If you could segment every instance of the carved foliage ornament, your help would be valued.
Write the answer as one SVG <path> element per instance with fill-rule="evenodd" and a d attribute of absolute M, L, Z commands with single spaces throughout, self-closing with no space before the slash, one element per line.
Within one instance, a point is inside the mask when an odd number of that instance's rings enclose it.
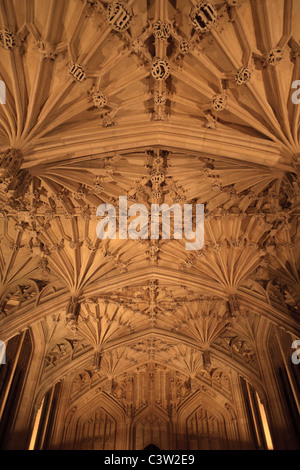
<path fill-rule="evenodd" d="M 154 96 L 154 103 L 157 105 L 164 104 L 166 101 L 166 96 L 164 92 L 155 91 Z"/>
<path fill-rule="evenodd" d="M 274 48 L 267 54 L 266 61 L 267 64 L 270 65 L 274 66 L 278 64 L 283 58 L 283 50 L 279 48 Z"/>
<path fill-rule="evenodd" d="M 106 96 L 103 92 L 96 90 L 92 92 L 92 98 L 94 106 L 98 108 L 104 108 L 107 102 L 107 98 Z"/>
<path fill-rule="evenodd" d="M 179 47 L 181 53 L 183 54 L 187 54 L 190 50 L 190 45 L 188 41 L 184 40 L 180 42 Z"/>

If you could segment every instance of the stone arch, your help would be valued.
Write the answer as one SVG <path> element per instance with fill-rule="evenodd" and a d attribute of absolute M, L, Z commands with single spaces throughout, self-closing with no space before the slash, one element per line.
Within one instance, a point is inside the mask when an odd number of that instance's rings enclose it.
<path fill-rule="evenodd" d="M 34 280 L 30 279 L 21 279 L 15 282 L 14 282 L 8 286 L 1 296 L 0 305 L 0 314 L 2 314 L 6 317 L 22 308 L 38 297 L 39 293 L 39 288 L 37 284 Z"/>
<path fill-rule="evenodd" d="M 177 445 L 177 449 L 202 450 L 211 450 L 239 448 L 239 442 L 237 429 L 233 419 L 235 415 L 232 405 L 228 405 L 225 399 L 218 394 L 213 397 L 199 391 L 186 403 L 181 408 L 178 412 L 177 429 L 177 436 L 178 440 Z"/>
<path fill-rule="evenodd" d="M 84 370 L 78 373 L 77 373 L 73 380 L 71 385 L 70 396 L 70 400 L 73 401 L 77 399 L 81 394 L 86 392 L 90 387 L 91 381 L 91 375 L 90 371 L 86 370 Z"/>
<path fill-rule="evenodd" d="M 142 450 L 150 444 L 154 445 L 162 450 L 168 450 L 172 448 L 172 439 L 171 424 L 167 415 L 157 408 L 153 406 L 144 410 L 137 414 L 132 424 L 131 431 L 131 439 L 132 443 L 131 448 L 137 450 Z"/>
<path fill-rule="evenodd" d="M 63 362 L 71 360 L 72 351 L 72 347 L 69 341 L 63 338 L 61 340 L 57 340 L 55 343 L 50 346 L 45 356 L 44 372 L 45 372 Z"/>
<path fill-rule="evenodd" d="M 55 297 L 62 292 L 64 292 L 66 289 L 63 283 L 59 280 L 57 280 L 46 285 L 42 288 L 37 298 L 36 306 L 37 305 L 43 304 L 45 301 L 49 301 L 52 297 Z"/>
<path fill-rule="evenodd" d="M 101 406 L 95 411 L 93 411 L 89 417 L 84 419 L 83 418 L 78 421 L 78 426 L 76 431 L 74 448 L 77 450 L 114 450 L 116 447 L 116 437 L 117 423 L 114 417 Z"/>
<path fill-rule="evenodd" d="M 63 443 L 63 449 L 78 449 L 87 450 L 90 445 L 90 449 L 104 447 L 102 450 L 120 450 L 126 447 L 126 440 L 125 436 L 126 426 L 126 417 L 123 409 L 116 403 L 103 393 L 96 393 L 90 390 L 80 401 L 80 399 L 67 410 L 65 414 L 65 421 Z M 109 426 L 109 435 L 106 435 L 100 425 L 97 432 L 97 413 L 102 413 L 101 420 L 105 419 Z M 89 420 L 93 420 L 96 434 L 94 434 L 89 426 Z M 103 442 L 109 438 L 109 445 Z M 82 434 L 83 431 L 89 434 Z"/>
<path fill-rule="evenodd" d="M 226 372 L 219 367 L 218 367 L 211 371 L 212 387 L 218 389 L 224 393 L 230 396 L 232 394 L 230 378 Z"/>

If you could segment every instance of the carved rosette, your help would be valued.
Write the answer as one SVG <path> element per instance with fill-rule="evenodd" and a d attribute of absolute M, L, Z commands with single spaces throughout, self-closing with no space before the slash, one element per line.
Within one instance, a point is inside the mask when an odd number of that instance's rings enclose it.
<path fill-rule="evenodd" d="M 171 70 L 171 68 L 167 60 L 160 58 L 158 58 L 153 62 L 151 71 L 152 75 L 155 80 L 165 80 L 169 77 Z"/>
<path fill-rule="evenodd" d="M 186 54 L 190 52 L 190 45 L 188 41 L 186 40 L 184 40 L 180 42 L 179 47 L 180 52 L 185 55 Z"/>
<path fill-rule="evenodd" d="M 250 69 L 246 67 L 241 67 L 236 73 L 235 78 L 235 82 L 239 85 L 241 85 L 247 83 L 251 78 L 251 71 Z"/>

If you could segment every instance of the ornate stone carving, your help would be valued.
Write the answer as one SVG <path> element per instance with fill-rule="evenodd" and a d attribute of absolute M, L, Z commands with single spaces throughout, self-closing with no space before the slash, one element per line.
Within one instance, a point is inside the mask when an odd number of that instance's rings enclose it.
<path fill-rule="evenodd" d="M 69 73 L 74 79 L 75 80 L 79 82 L 83 82 L 87 77 L 86 78 L 86 73 L 84 69 L 80 64 L 76 63 L 73 63 L 69 65 Z"/>
<path fill-rule="evenodd" d="M 102 181 L 101 177 L 97 176 L 92 188 L 93 190 L 96 194 L 100 194 L 104 189 L 103 184 L 102 186 Z"/>
<path fill-rule="evenodd" d="M 47 257 L 41 257 L 41 258 L 38 263 L 38 265 L 41 269 L 43 274 L 46 275 L 50 273 L 49 264 Z"/>
<path fill-rule="evenodd" d="M 70 343 L 66 340 L 62 340 L 62 341 L 54 345 L 49 351 L 45 357 L 46 367 L 47 370 L 50 366 L 57 366 L 60 361 L 65 357 L 69 356 L 71 352 L 72 348 Z"/>
<path fill-rule="evenodd" d="M 190 52 L 190 45 L 188 41 L 186 40 L 182 40 L 184 41 L 181 41 L 179 45 L 179 49 L 182 54 L 186 54 Z"/>
<path fill-rule="evenodd" d="M 80 307 L 78 302 L 78 298 L 74 296 L 70 298 L 68 305 L 65 310 L 65 314 L 67 327 L 71 329 L 72 332 L 77 332 L 78 328 L 77 320 L 78 320 L 79 309 Z"/>
<path fill-rule="evenodd" d="M 154 240 L 151 240 L 147 252 L 148 253 L 151 264 L 156 264 L 158 259 L 159 249 L 158 241 Z"/>
<path fill-rule="evenodd" d="M 112 3 L 108 5 L 107 12 L 107 14 L 108 20 L 113 29 L 119 32 L 121 32 L 125 31 L 129 28 L 131 19 L 131 15 L 130 14 L 122 3 L 118 1 L 113 1 Z"/>
<path fill-rule="evenodd" d="M 31 182 L 32 178 L 32 177 L 29 171 L 21 169 L 14 178 L 12 178 L 7 188 L 7 191 L 9 195 L 10 196 L 14 199 L 19 199 L 23 197 L 27 191 Z"/>
<path fill-rule="evenodd" d="M 74 198 L 77 200 L 82 200 L 86 194 L 87 191 L 85 186 L 81 185 L 80 185 L 78 189 L 74 194 Z"/>
<path fill-rule="evenodd" d="M 92 90 L 91 93 L 92 98 L 94 106 L 98 108 L 103 108 L 106 106 L 107 102 L 107 97 L 105 93 L 99 90 Z"/>
<path fill-rule="evenodd" d="M 19 149 L 10 148 L 1 156 L 0 173 L 0 179 L 1 183 L 5 183 L 7 184 L 11 182 L 13 178 L 15 178 L 19 172 L 24 159 Z"/>
<path fill-rule="evenodd" d="M 112 114 L 113 113 L 108 113 L 104 115 L 103 120 L 103 124 L 102 122 L 103 127 L 113 127 L 115 124 L 114 118 Z"/>
<path fill-rule="evenodd" d="M 210 351 L 208 350 L 204 350 L 202 354 L 203 362 L 203 366 L 205 370 L 210 370 L 211 366 L 211 358 Z"/>
<path fill-rule="evenodd" d="M 155 423 L 144 411 L 146 407 L 174 420 L 174 429 L 187 429 L 187 425 L 215 425 L 212 392 L 217 395 L 216 406 L 222 427 L 231 435 L 231 406 L 239 394 L 230 394 L 230 379 L 238 387 L 237 374 L 254 379 L 266 365 L 261 356 L 263 330 L 268 334 L 269 322 L 286 325 L 294 335 L 299 315 L 298 257 L 300 192 L 299 188 L 300 158 L 292 154 L 298 151 L 298 111 L 291 101 L 300 50 L 289 29 L 296 2 L 278 2 L 278 12 L 272 16 L 271 1 L 262 9 L 259 1 L 243 0 L 239 9 L 235 0 L 151 1 L 75 0 L 64 2 L 45 2 L 38 8 L 15 9 L 17 1 L 1 1 L 2 21 L 8 26 L 5 34 L 0 30 L 0 50 L 9 63 L 1 78 L 7 81 L 7 105 L 1 107 L 0 214 L 0 232 L 1 326 L 9 336 L 26 326 L 42 331 L 49 368 L 41 379 L 35 366 L 28 375 L 31 384 L 37 379 L 35 393 L 51 386 L 66 374 L 64 393 L 69 391 L 69 373 L 87 367 L 76 380 L 73 399 L 78 407 L 65 439 L 73 443 L 72 430 L 77 429 L 85 444 L 99 445 L 102 434 L 93 428 L 111 421 L 95 415 L 97 399 L 121 425 L 115 435 L 126 443 L 134 441 L 122 431 L 134 428 L 136 422 Z M 96 232 L 98 204 L 111 203 L 117 209 L 119 195 L 127 195 L 129 208 L 132 201 L 146 204 L 205 204 L 205 248 L 187 253 L 181 240 L 98 240 Z M 254 23 L 262 12 L 275 24 L 280 47 L 260 52 L 263 44 L 277 44 L 260 22 Z M 60 338 L 73 338 L 73 331 L 89 345 L 81 351 L 64 344 Z M 238 23 L 243 12 L 247 12 L 248 45 Z M 38 280 L 49 279 L 48 288 L 41 290 L 25 279 L 29 276 Z M 269 68 L 282 60 L 281 49 L 297 61 L 279 64 L 276 70 Z M 184 437 L 196 436 L 195 447 L 204 440 L 195 430 Z M 113 124 L 116 115 L 120 130 L 101 128 Z M 164 123 L 150 122 L 153 110 Z M 238 442 L 238 431 L 229 437 L 233 446 Z M 112 435 L 104 430 L 103 447 Z M 95 303 L 81 304 L 89 295 Z M 54 59 L 63 50 L 55 64 L 42 61 Z M 280 284 L 269 286 L 270 276 Z M 58 410 L 57 418 L 64 419 L 62 408 Z M 257 74 L 251 67 L 256 56 Z M 246 416 L 240 411 L 239 420 L 246 422 Z M 68 305 L 63 315 L 58 305 Z M 213 129 L 219 121 L 218 132 L 205 130 Z M 67 404 L 66 418 L 73 406 Z M 53 312 L 62 319 L 54 322 Z M 194 5 L 192 23 L 188 18 Z M 260 389 L 269 384 L 262 379 Z M 69 76 L 68 61 L 72 62 Z"/>
<path fill-rule="evenodd" d="M 94 372 L 99 372 L 101 367 L 101 360 L 102 362 L 103 353 L 100 351 L 95 351 L 94 356 L 93 364 L 93 368 Z"/>
<path fill-rule="evenodd" d="M 163 171 L 153 170 L 151 173 L 151 181 L 153 185 L 161 185 L 165 180 L 165 175 Z"/>
<path fill-rule="evenodd" d="M 240 312 L 239 303 L 236 295 L 230 295 L 229 298 L 228 302 L 228 306 L 231 317 L 235 318 L 235 317 L 239 316 Z"/>
<path fill-rule="evenodd" d="M 217 13 L 213 5 L 209 2 L 203 2 L 196 5 L 193 9 L 191 13 L 191 17 L 192 23 L 195 29 L 200 32 L 204 33 L 208 31 L 215 25 L 217 18 Z"/>
<path fill-rule="evenodd" d="M 157 105 L 161 105 L 165 103 L 167 98 L 166 99 L 166 94 L 163 92 L 155 91 L 154 94 L 154 103 Z"/>
<path fill-rule="evenodd" d="M 17 284 L 10 287 L 5 291 L 1 298 L 0 305 L 0 314 L 7 316 L 14 311 L 21 308 L 27 301 L 31 300 L 36 298 L 39 293 L 38 287 L 33 281 L 29 280 L 26 284 Z"/>
<path fill-rule="evenodd" d="M 160 353 L 158 352 L 168 351 L 170 348 L 172 346 L 165 341 L 155 337 L 151 337 L 135 344 L 130 346 L 131 349 L 138 352 L 142 352 L 148 354 L 150 358 L 154 358 L 155 354 Z"/>
<path fill-rule="evenodd" d="M 201 444 L 198 444 L 198 441 L 209 437 L 209 439 L 214 440 L 222 440 L 221 424 L 220 419 L 216 416 L 209 410 L 208 410 L 201 404 L 194 413 L 189 416 L 187 420 L 187 433 L 190 444 L 192 448 L 201 448 Z"/>
<path fill-rule="evenodd" d="M 217 126 L 217 118 L 210 113 L 211 112 L 207 112 L 205 115 L 207 121 L 204 126 L 208 129 L 215 129 Z"/>
<path fill-rule="evenodd" d="M 58 54 L 58 53 L 52 45 L 43 41 L 39 40 L 38 40 L 35 45 L 35 49 L 38 53 L 43 55 L 45 59 L 54 60 L 55 60 Z"/>
<path fill-rule="evenodd" d="M 169 64 L 166 59 L 158 58 L 153 62 L 151 71 L 152 75 L 155 80 L 165 80 L 169 77 L 171 69 Z"/>
<path fill-rule="evenodd" d="M 221 94 L 214 95 L 212 99 L 212 105 L 214 110 L 217 111 L 221 111 L 225 109 L 227 105 L 228 97 L 226 93 L 219 93 Z"/>
<path fill-rule="evenodd" d="M 250 69 L 246 67 L 241 67 L 236 73 L 235 78 L 235 82 L 239 85 L 241 85 L 247 83 L 251 78 L 251 71 Z"/>
<path fill-rule="evenodd" d="M 169 22 L 165 20 L 161 21 L 160 19 L 153 24 L 153 33 L 155 38 L 159 40 L 169 39 L 171 32 L 171 26 Z"/>
<path fill-rule="evenodd" d="M 266 57 L 266 64 L 269 65 L 275 66 L 276 65 L 283 60 L 283 50 L 279 48 L 272 48 L 274 49 L 270 50 Z"/>
<path fill-rule="evenodd" d="M 254 348 L 247 340 L 243 339 L 236 335 L 228 336 L 224 335 L 223 340 L 219 339 L 215 343 L 223 342 L 228 345 L 231 350 L 233 354 L 239 356 L 250 365 L 256 368 L 257 367 L 256 354 Z"/>
<path fill-rule="evenodd" d="M 1 28 L 0 31 L 0 44 L 4 49 L 11 50 L 16 46 L 16 37 L 14 33 L 5 28 Z"/>
<path fill-rule="evenodd" d="M 116 422 L 103 408 L 99 408 L 96 413 L 94 411 L 90 416 L 90 417 L 81 421 L 79 427 L 77 434 L 77 438 L 78 442 L 76 448 L 80 450 L 86 449 L 103 450 L 111 450 L 115 449 L 116 433 L 117 426 Z"/>

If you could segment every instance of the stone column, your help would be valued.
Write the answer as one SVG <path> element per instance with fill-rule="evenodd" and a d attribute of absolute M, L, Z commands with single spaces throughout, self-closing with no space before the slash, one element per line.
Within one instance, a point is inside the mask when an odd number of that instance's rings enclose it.
<path fill-rule="evenodd" d="M 294 432 L 289 421 L 286 410 L 276 371 L 274 353 L 271 353 L 269 345 L 270 334 L 272 326 L 268 320 L 262 318 L 257 335 L 257 347 L 259 359 L 260 371 L 264 385 L 266 401 L 265 406 L 266 412 L 268 417 L 270 430 L 273 443 L 275 450 L 284 449 L 296 449 L 298 445 L 295 438 Z M 275 351 L 279 357 L 281 353 L 276 349 L 280 347 L 276 345 Z"/>
<path fill-rule="evenodd" d="M 57 406 L 55 427 L 52 434 L 51 439 L 51 449 L 60 449 L 62 445 L 63 441 L 63 435 L 65 427 L 66 415 L 66 411 L 68 407 L 72 382 L 74 374 L 70 373 L 62 380 L 60 394 Z"/>
<path fill-rule="evenodd" d="M 232 379 L 232 391 L 237 419 L 237 425 L 240 444 L 240 449 L 243 450 L 253 449 L 254 447 L 251 434 L 249 428 L 249 419 L 247 415 L 247 412 L 243 398 L 239 374 L 235 371 L 232 371 L 231 377 Z"/>

